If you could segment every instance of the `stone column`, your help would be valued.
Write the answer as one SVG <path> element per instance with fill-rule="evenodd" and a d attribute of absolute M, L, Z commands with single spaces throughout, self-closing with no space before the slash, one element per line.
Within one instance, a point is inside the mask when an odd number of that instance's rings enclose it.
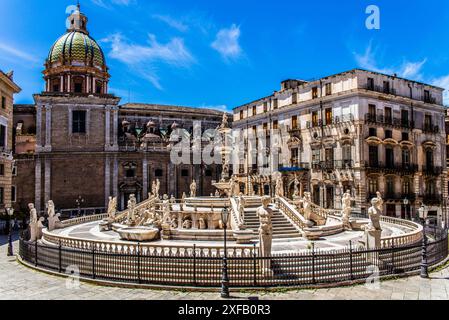
<path fill-rule="evenodd" d="M 111 109 L 110 107 L 106 107 L 105 118 L 105 150 L 110 150 L 111 146 L 110 137 L 111 139 L 111 127 L 110 129 L 111 121 Z"/>
<path fill-rule="evenodd" d="M 37 157 L 35 165 L 35 207 L 38 212 L 40 212 L 41 208 L 41 182 L 42 172 L 41 159 Z"/>
<path fill-rule="evenodd" d="M 113 175 L 113 195 L 114 197 L 118 197 L 118 160 L 116 154 L 114 157 Z"/>
<path fill-rule="evenodd" d="M 167 183 L 168 189 L 168 193 L 169 195 L 174 194 L 176 188 L 175 186 L 176 180 L 175 176 L 176 176 L 175 168 L 174 164 L 170 161 L 167 167 L 168 171 L 168 179 Z"/>
<path fill-rule="evenodd" d="M 118 108 L 114 108 L 112 109 L 113 115 L 113 134 L 112 138 L 113 144 L 113 149 L 114 151 L 118 151 L 119 147 L 118 146 L 118 121 L 119 123 L 118 116 Z"/>
<path fill-rule="evenodd" d="M 45 160 L 44 183 L 44 197 L 45 205 L 50 199 L 51 201 L 51 159 L 47 158 Z"/>
<path fill-rule="evenodd" d="M 51 143 L 52 121 L 52 108 L 51 106 L 47 106 L 45 107 L 46 113 L 46 124 L 45 129 L 46 127 L 45 136 L 45 151 L 50 153 L 52 148 Z"/>
<path fill-rule="evenodd" d="M 111 175 L 110 156 L 108 155 L 106 155 L 105 162 L 105 207 L 107 207 L 109 203 L 109 196 L 111 196 Z"/>
<path fill-rule="evenodd" d="M 61 76 L 60 83 L 60 92 L 63 92 L 64 90 L 64 76 Z"/>
<path fill-rule="evenodd" d="M 148 175 L 148 160 L 146 155 L 146 153 L 142 162 L 142 167 L 143 185 L 143 200 L 147 199 L 148 197 Z"/>
<path fill-rule="evenodd" d="M 36 143 L 38 151 L 42 148 L 42 111 L 43 107 L 41 105 L 37 105 L 36 108 L 37 108 L 36 121 Z"/>

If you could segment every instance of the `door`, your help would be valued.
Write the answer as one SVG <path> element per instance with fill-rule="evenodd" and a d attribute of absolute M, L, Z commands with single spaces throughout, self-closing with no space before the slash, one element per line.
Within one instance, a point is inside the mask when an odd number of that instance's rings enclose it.
<path fill-rule="evenodd" d="M 388 204 L 387 207 L 387 216 L 392 217 L 396 217 L 396 206 L 393 204 Z"/>

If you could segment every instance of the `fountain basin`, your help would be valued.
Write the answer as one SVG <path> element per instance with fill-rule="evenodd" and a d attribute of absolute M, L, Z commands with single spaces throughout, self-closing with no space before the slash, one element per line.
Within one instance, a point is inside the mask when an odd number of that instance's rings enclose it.
<path fill-rule="evenodd" d="M 159 239 L 159 229 L 146 227 L 130 227 L 126 228 L 122 228 L 117 230 L 117 232 L 122 240 L 133 241 L 143 242 L 147 242 L 154 241 Z"/>

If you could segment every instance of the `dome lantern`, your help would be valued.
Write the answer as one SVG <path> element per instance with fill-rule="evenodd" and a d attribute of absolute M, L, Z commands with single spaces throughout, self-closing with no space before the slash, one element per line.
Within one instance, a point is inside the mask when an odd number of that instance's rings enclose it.
<path fill-rule="evenodd" d="M 82 13 L 81 13 L 79 1 L 77 5 L 77 10 L 76 10 L 72 13 L 68 19 L 69 19 L 70 27 L 68 28 L 68 32 L 75 31 L 81 32 L 87 34 L 89 34 L 87 30 L 87 24 L 88 20 L 86 16 Z"/>

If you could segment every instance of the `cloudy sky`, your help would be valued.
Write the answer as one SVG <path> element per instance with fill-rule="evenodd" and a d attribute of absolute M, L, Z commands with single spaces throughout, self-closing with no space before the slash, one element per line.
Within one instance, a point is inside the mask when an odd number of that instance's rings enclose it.
<path fill-rule="evenodd" d="M 344 71 L 357 67 L 389 73 L 396 73 L 404 77 L 449 88 L 449 2 L 445 0 L 387 1 L 373 1 L 357 0 L 345 1 L 191 0 L 81 0 L 81 9 L 89 18 L 88 30 L 104 50 L 111 75 L 110 91 L 122 97 L 122 101 L 170 104 L 229 109 L 269 94 L 278 89 L 282 80 L 293 78 L 308 80 Z M 15 79 L 24 91 L 16 97 L 16 103 L 32 103 L 32 94 L 42 91 L 43 83 L 41 76 L 44 61 L 51 46 L 65 31 L 66 10 L 68 6 L 76 4 L 76 0 L 0 0 L 2 15 L 0 22 L 0 69 L 4 71 L 15 70 Z M 368 30 L 365 25 L 367 5 L 376 4 L 380 9 L 380 30 Z M 446 101 L 449 105 L 449 94 Z"/>

